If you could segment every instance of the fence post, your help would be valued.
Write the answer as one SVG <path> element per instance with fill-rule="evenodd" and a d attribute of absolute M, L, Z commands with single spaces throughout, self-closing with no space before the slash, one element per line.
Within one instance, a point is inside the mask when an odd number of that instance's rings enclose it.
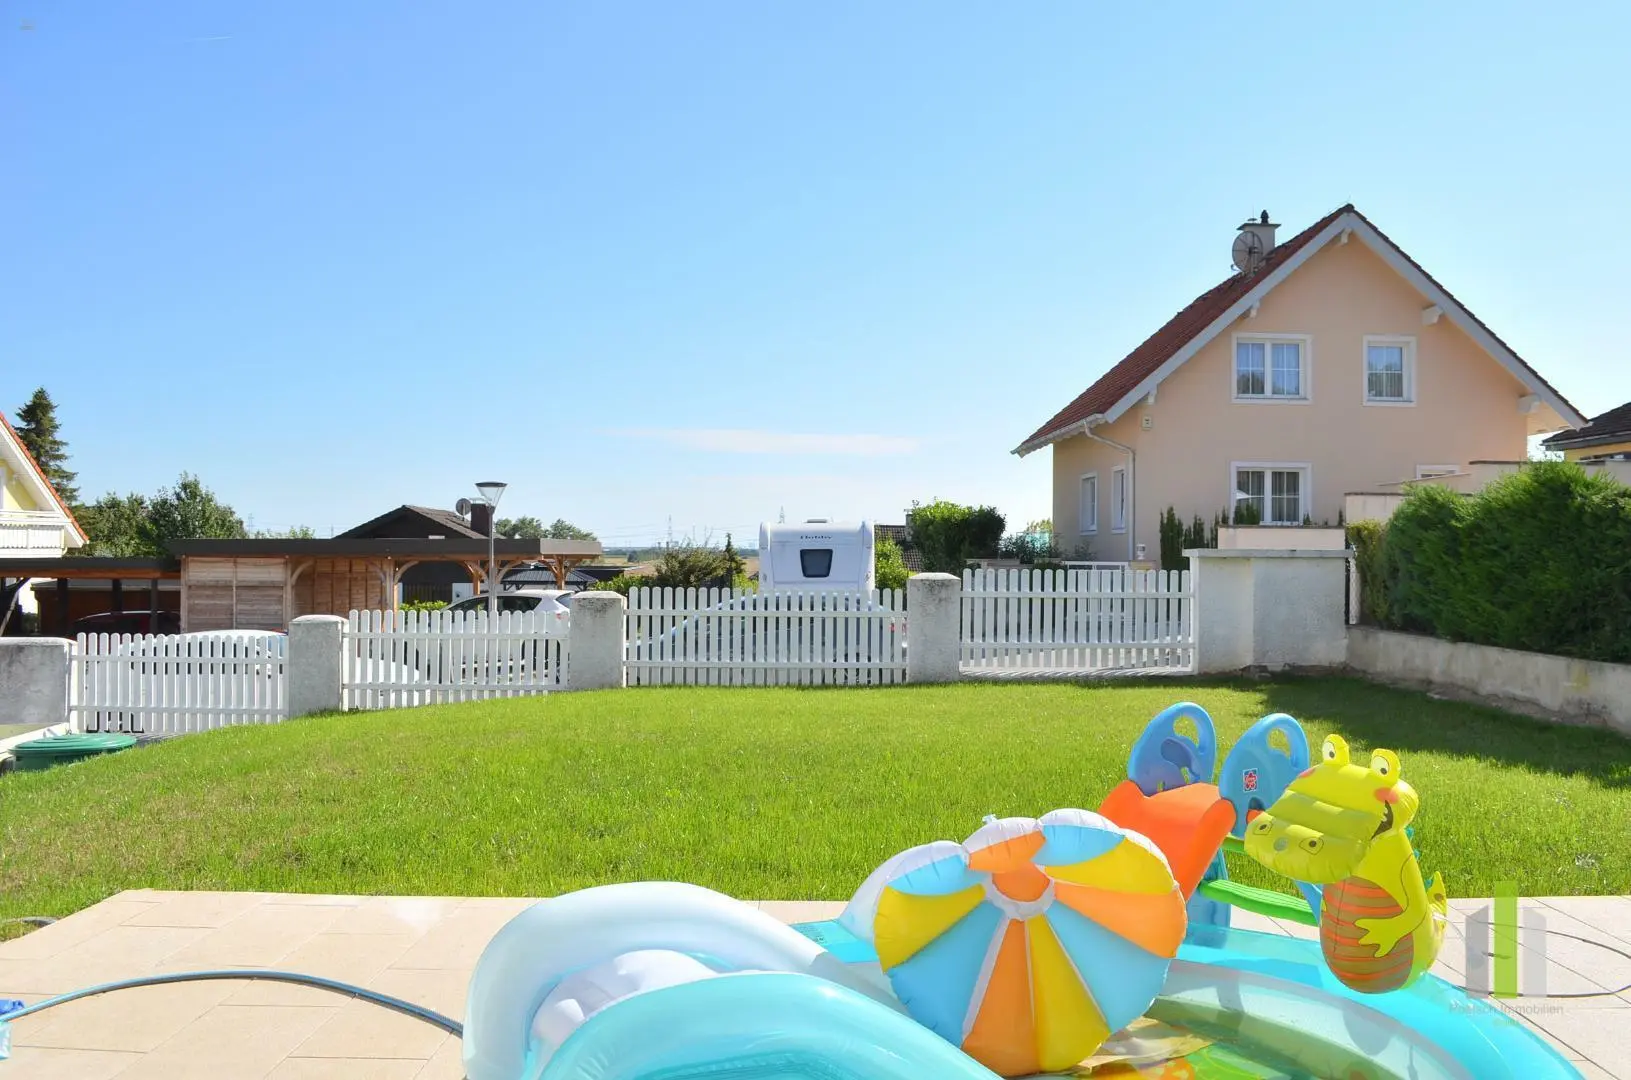
<path fill-rule="evenodd" d="M 954 575 L 941 573 L 922 573 L 910 577 L 907 582 L 907 683 L 955 682 L 960 678 L 961 654 L 961 580 Z"/>
<path fill-rule="evenodd" d="M 339 711 L 343 704 L 343 663 L 345 618 L 327 615 L 310 615 L 295 618 L 289 628 L 286 659 L 287 715 L 291 718 L 321 712 Z"/>
<path fill-rule="evenodd" d="M 5 722 L 9 724 L 25 724 L 42 728 L 63 724 L 69 720 L 69 701 L 73 642 L 58 638 L 0 638 L 0 701 L 3 705 Z"/>
<path fill-rule="evenodd" d="M 585 591 L 572 597 L 572 611 L 567 640 L 566 681 L 568 691 L 622 688 L 626 685 L 625 660 L 625 621 L 626 599 L 618 593 L 606 591 Z"/>

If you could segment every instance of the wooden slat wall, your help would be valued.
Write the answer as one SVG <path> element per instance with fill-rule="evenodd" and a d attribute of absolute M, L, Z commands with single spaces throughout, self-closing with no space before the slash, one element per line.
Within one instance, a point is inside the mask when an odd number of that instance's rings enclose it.
<path fill-rule="evenodd" d="M 284 605 L 286 564 L 283 558 L 189 558 L 183 558 L 184 606 L 185 630 L 195 632 L 238 628 L 257 629 L 286 629 L 290 616 Z"/>
<path fill-rule="evenodd" d="M 327 614 L 343 616 L 354 610 L 374 610 L 386 607 L 383 583 L 377 566 L 371 559 L 317 559 L 297 580 L 293 588 L 293 616 L 312 614 Z"/>

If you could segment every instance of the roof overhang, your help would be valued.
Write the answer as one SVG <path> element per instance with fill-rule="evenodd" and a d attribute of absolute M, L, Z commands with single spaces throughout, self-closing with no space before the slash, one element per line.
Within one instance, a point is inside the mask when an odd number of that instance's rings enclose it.
<path fill-rule="evenodd" d="M 174 559 L 77 556 L 47 558 L 0 558 L 0 578 L 94 579 L 99 580 L 136 580 L 171 579 L 180 577 L 179 563 Z"/>
<path fill-rule="evenodd" d="M 488 539 L 457 537 L 442 539 L 406 538 L 336 538 L 326 539 L 193 539 L 173 541 L 168 546 L 171 552 L 180 557 L 346 557 L 363 558 L 462 559 L 485 558 L 489 549 Z M 493 554 L 510 558 L 595 558 L 603 553 L 599 541 L 547 539 L 498 539 L 492 542 Z"/>
<path fill-rule="evenodd" d="M 1345 211 L 1175 352 L 1168 360 L 1124 395 L 1109 410 L 1028 441 L 1012 452 L 1022 457 L 1042 447 L 1085 432 L 1094 425 L 1114 423 L 1213 340 L 1260 304 L 1266 295 L 1320 251 L 1333 243 L 1344 243 L 1356 236 L 1430 302 L 1427 310 L 1438 309 L 1433 321 L 1446 317 L 1508 371 L 1538 403 L 1549 407 L 1565 427 L 1581 427 L 1587 420 L 1497 338 L 1464 307 L 1382 235 L 1358 212 Z"/>

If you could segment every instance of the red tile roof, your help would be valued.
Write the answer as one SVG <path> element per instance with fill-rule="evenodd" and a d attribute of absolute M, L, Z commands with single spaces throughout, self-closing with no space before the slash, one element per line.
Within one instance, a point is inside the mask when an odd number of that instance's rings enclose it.
<path fill-rule="evenodd" d="M 15 442 L 24 457 L 82 540 L 88 543 L 89 538 L 82 526 L 78 523 L 72 511 L 63 500 L 18 433 L 3 414 L 0 414 L 0 423 Z"/>
<path fill-rule="evenodd" d="M 1351 204 L 1345 204 L 1271 250 L 1257 271 L 1251 274 L 1238 273 L 1199 296 L 1028 437 L 1021 446 L 1037 443 L 1097 414 L 1107 412 L 1259 284 L 1265 276 L 1292 258 L 1320 233 L 1344 214 L 1353 213 L 1448 297 L 1455 300 L 1435 279 Z M 1454 302 L 1543 385 L 1567 405 L 1567 401 L 1458 301 Z"/>

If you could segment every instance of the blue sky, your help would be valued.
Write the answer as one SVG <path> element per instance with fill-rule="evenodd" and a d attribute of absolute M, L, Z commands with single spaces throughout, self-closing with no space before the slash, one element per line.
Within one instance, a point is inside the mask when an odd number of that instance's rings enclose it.
<path fill-rule="evenodd" d="M 488 476 L 510 482 L 500 513 L 571 518 L 616 544 L 709 530 L 747 536 L 778 513 L 898 521 L 914 497 L 997 504 L 1015 525 L 1049 512 L 1049 455 L 1015 459 L 1009 449 L 1194 295 L 1225 277 L 1234 226 L 1264 207 L 1290 232 L 1352 200 L 1590 415 L 1631 399 L 1623 216 L 1631 153 L 1631 12 L 1537 4 L 1197 5 L 657 2 L 607 4 L 315 2 L 0 3 L 0 406 L 10 413 L 42 382 L 56 397 L 84 492 L 154 490 L 189 469 L 261 527 L 345 528 L 404 501 L 448 506 Z"/>

